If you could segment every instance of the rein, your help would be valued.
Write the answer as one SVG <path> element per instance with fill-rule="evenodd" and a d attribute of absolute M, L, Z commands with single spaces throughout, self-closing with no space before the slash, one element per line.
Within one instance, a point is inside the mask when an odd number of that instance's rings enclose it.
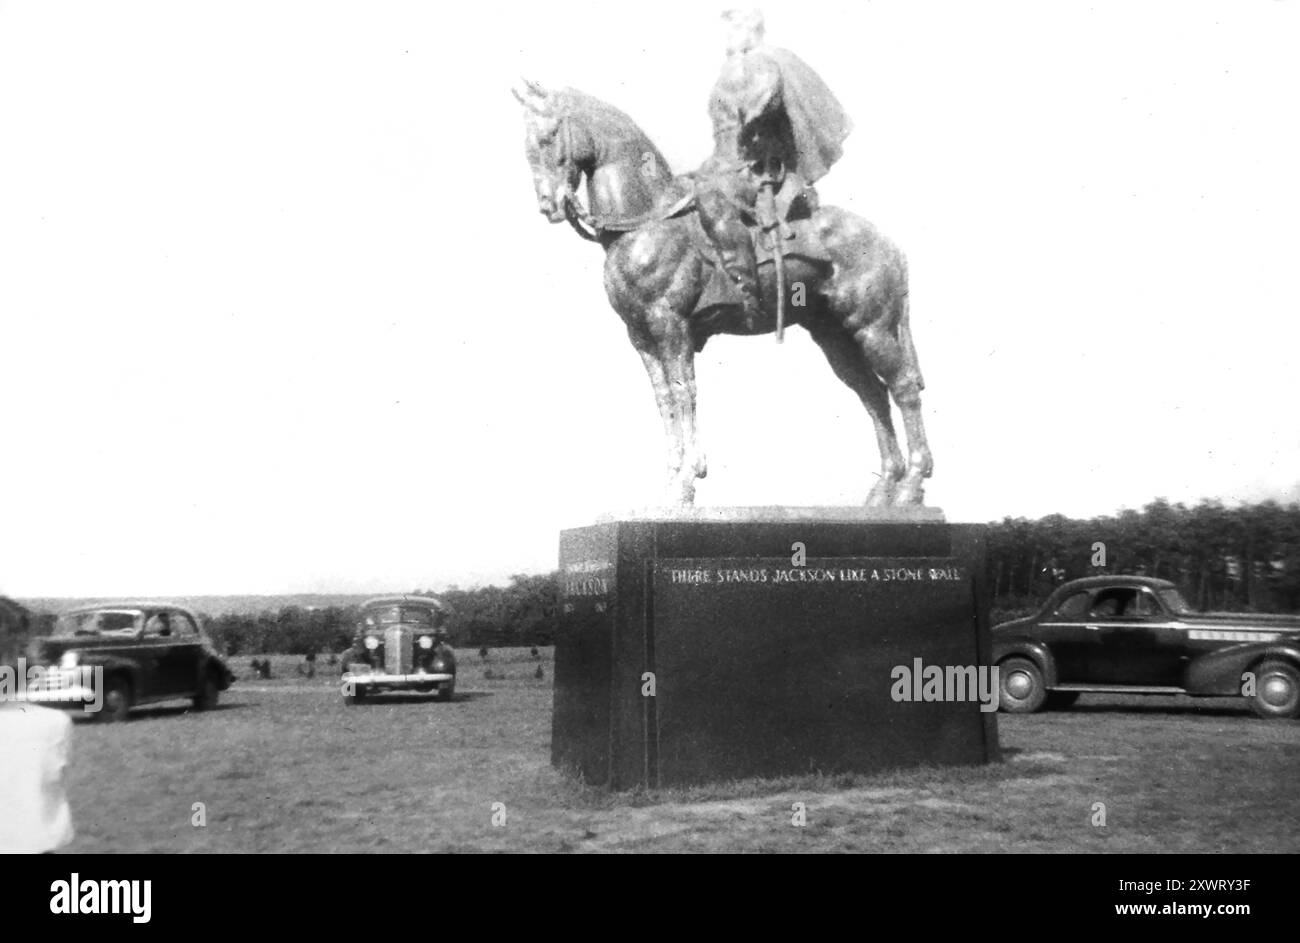
<path fill-rule="evenodd" d="M 582 209 L 576 198 L 576 195 L 570 187 L 564 194 L 563 203 L 566 219 L 577 234 L 586 241 L 601 242 L 600 229 L 591 215 Z M 557 164 L 566 170 L 573 161 L 574 145 L 573 140 L 574 134 L 571 116 L 566 111 L 560 119 L 559 136 L 562 150 L 557 156 Z"/>
<path fill-rule="evenodd" d="M 561 201 L 566 221 L 583 240 L 603 245 L 608 236 L 626 233 L 653 222 L 674 217 L 688 209 L 696 199 L 694 181 L 674 202 L 665 206 L 655 206 L 638 216 L 621 218 L 600 218 L 583 207 L 574 188 L 566 186 Z M 575 166 L 575 132 L 572 115 L 566 110 L 558 120 L 556 136 L 557 149 L 553 161 L 567 176 Z M 580 169 L 577 175 L 580 184 L 582 175 Z M 744 208 L 737 202 L 737 209 Z"/>
<path fill-rule="evenodd" d="M 566 219 L 577 234 L 585 240 L 592 242 L 601 242 L 600 231 L 589 215 L 578 204 L 571 194 L 565 194 L 564 205 Z"/>
<path fill-rule="evenodd" d="M 566 219 L 577 234 L 586 241 L 602 243 L 608 234 L 620 234 L 634 230 L 649 223 L 676 216 L 688 208 L 695 200 L 695 191 L 692 185 L 673 204 L 660 208 L 652 208 L 639 216 L 620 219 L 601 219 L 583 208 L 572 188 L 565 191 L 563 199 L 563 206 Z M 569 115 L 565 114 L 560 120 L 559 138 L 561 149 L 555 161 L 562 169 L 572 165 L 574 152 L 572 123 Z"/>

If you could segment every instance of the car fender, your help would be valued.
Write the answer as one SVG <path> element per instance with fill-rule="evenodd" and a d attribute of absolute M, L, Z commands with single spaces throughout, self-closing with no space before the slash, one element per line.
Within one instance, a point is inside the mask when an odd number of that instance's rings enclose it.
<path fill-rule="evenodd" d="M 455 653 L 451 646 L 445 643 L 440 643 L 436 649 L 437 655 L 445 660 L 449 667 L 450 672 L 455 674 L 457 665 Z"/>
<path fill-rule="evenodd" d="M 340 673 L 345 674 L 357 665 L 369 667 L 366 649 L 359 643 L 355 643 L 340 655 Z"/>
<path fill-rule="evenodd" d="M 221 657 L 205 651 L 199 670 L 199 684 L 208 673 L 214 673 L 217 677 L 219 690 L 224 691 L 229 689 L 236 679 L 235 674 Z"/>
<path fill-rule="evenodd" d="M 1242 694 L 1245 673 L 1261 661 L 1269 659 L 1285 660 L 1300 669 L 1300 644 L 1289 642 L 1253 642 L 1216 650 L 1194 659 L 1186 668 L 1185 687 L 1190 694 L 1238 696 Z"/>
<path fill-rule="evenodd" d="M 142 668 L 139 662 L 130 658 L 109 654 L 98 654 L 93 658 L 78 662 L 80 668 L 102 669 L 102 678 L 105 683 L 112 677 L 125 677 L 130 682 L 134 696 L 138 698 L 141 693 L 141 680 Z"/>
<path fill-rule="evenodd" d="M 1056 666 L 1050 651 L 1044 643 L 1031 639 L 1016 638 L 994 641 L 992 663 L 996 665 L 1008 657 L 1026 657 L 1035 663 L 1042 672 L 1045 686 L 1051 688 L 1056 684 L 1057 678 Z"/>

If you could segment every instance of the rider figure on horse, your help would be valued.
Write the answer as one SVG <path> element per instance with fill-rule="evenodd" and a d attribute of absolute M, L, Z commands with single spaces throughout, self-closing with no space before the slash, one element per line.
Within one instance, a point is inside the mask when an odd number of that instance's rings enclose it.
<path fill-rule="evenodd" d="M 751 217 L 767 230 L 778 228 L 786 207 L 801 197 L 815 210 L 811 187 L 841 155 L 852 124 L 832 92 L 815 72 L 792 52 L 763 44 L 764 25 L 761 13 L 753 9 L 732 9 L 722 15 L 727 25 L 727 57 L 708 102 L 715 138 L 715 152 L 697 173 L 697 203 L 701 224 L 718 249 L 723 269 L 740 290 L 748 321 L 757 321 L 762 315 L 754 249 L 744 217 Z"/>

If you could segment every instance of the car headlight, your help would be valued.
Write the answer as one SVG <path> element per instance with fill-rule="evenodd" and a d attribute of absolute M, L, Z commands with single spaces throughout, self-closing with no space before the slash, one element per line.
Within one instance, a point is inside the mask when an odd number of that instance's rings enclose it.
<path fill-rule="evenodd" d="M 59 663 L 60 668 L 67 669 L 77 667 L 79 659 L 77 651 L 66 651 L 61 657 Z"/>
<path fill-rule="evenodd" d="M 419 637 L 419 647 L 426 650 L 432 649 L 434 643 L 432 637 L 427 635 Z"/>
<path fill-rule="evenodd" d="M 379 640 L 374 636 L 367 636 L 364 641 L 365 648 L 372 651 L 378 648 L 379 644 Z"/>

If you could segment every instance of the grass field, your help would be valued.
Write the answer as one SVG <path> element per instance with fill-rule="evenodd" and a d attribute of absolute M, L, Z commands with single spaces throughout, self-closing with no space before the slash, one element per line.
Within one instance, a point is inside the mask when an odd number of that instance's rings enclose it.
<path fill-rule="evenodd" d="M 527 650 L 495 650 L 487 663 L 464 650 L 456 700 L 446 704 L 409 696 L 346 708 L 327 668 L 311 680 L 296 674 L 297 659 L 277 656 L 272 680 L 252 680 L 244 656 L 236 660 L 241 678 L 212 713 L 191 713 L 184 707 L 143 709 L 124 725 L 76 724 L 68 784 L 78 834 L 69 852 L 823 851 L 1207 852 L 1300 851 L 1300 722 L 1264 722 L 1238 702 L 1086 695 L 1069 712 L 998 717 L 1005 762 L 981 768 L 911 770 L 881 775 L 755 780 L 692 789 L 615 794 L 569 781 L 550 767 L 551 650 L 534 659 Z M 792 805 L 805 803 L 806 827 L 792 825 Z M 203 803 L 207 825 L 193 826 L 194 803 Z M 1106 825 L 1093 826 L 1095 803 L 1105 803 Z M 492 824 L 495 803 L 505 814 L 504 825 Z"/>

